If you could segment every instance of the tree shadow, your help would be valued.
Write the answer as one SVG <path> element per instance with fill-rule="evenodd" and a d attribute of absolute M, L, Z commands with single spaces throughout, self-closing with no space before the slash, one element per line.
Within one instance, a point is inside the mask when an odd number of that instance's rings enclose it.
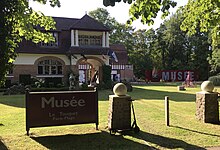
<path fill-rule="evenodd" d="M 23 95 L 0 95 L 0 104 L 8 105 L 9 106 L 21 108 L 25 108 L 25 96 Z"/>
<path fill-rule="evenodd" d="M 80 149 L 78 150 L 85 149 L 120 149 L 133 150 L 148 149 L 152 149 L 152 147 L 133 141 L 127 139 L 122 136 L 111 136 L 108 132 L 102 131 L 100 132 L 85 134 L 73 134 L 54 136 L 32 137 L 30 138 L 32 139 L 39 143 L 48 149 L 57 149 L 61 150 L 72 149 Z"/>
<path fill-rule="evenodd" d="M 158 100 L 164 100 L 165 95 L 166 96 L 168 96 L 173 100 L 171 101 L 184 102 L 195 102 L 196 96 L 197 95 L 193 94 L 177 92 L 162 91 L 156 90 L 145 89 L 134 87 L 133 86 L 133 91 L 131 93 L 127 93 L 133 98 L 131 99 L 140 99 L 153 100 L 151 99 Z"/>
<path fill-rule="evenodd" d="M 32 139 L 39 143 L 48 149 L 58 149 L 62 150 L 71 149 L 123 149 L 130 150 L 155 149 L 153 150 L 158 149 L 158 147 L 165 149 L 198 149 L 205 150 L 205 148 L 190 144 L 181 140 L 161 136 L 141 131 L 137 134 L 132 132 L 128 132 L 131 133 L 126 135 L 131 137 L 130 139 L 126 138 L 126 136 L 119 135 L 117 134 L 113 136 L 109 134 L 109 133 L 105 131 L 102 131 L 97 133 L 83 134 L 76 135 L 72 134 L 55 136 L 32 137 L 30 138 Z M 141 143 L 135 142 L 134 138 L 141 140 Z M 151 146 L 154 145 L 155 147 Z"/>
<path fill-rule="evenodd" d="M 195 94 L 184 93 L 180 92 L 174 92 L 164 91 L 154 90 L 146 89 L 135 87 L 133 87 L 133 91 L 131 92 L 126 93 L 131 96 L 133 100 L 137 99 L 141 99 L 152 100 L 152 99 L 157 100 L 164 100 L 165 95 L 166 96 L 169 96 L 173 101 L 186 102 L 194 102 L 196 99 Z M 99 92 L 99 101 L 107 101 L 109 99 L 109 95 L 111 95 L 114 93 L 110 90 L 104 90 L 104 93 Z"/>
<path fill-rule="evenodd" d="M 152 143 L 157 145 L 163 148 L 168 149 L 190 149 L 194 150 L 192 149 L 200 150 L 204 150 L 206 149 L 195 145 L 193 145 L 181 140 L 167 137 L 162 136 L 149 133 L 143 132 L 145 131 L 140 131 L 140 133 L 134 136 L 136 137 L 136 138 L 144 140 L 144 141 Z"/>
<path fill-rule="evenodd" d="M 8 149 L 4 143 L 3 144 L 2 140 L 0 136 L 0 150 L 8 150 Z"/>
<path fill-rule="evenodd" d="M 188 131 L 201 134 L 210 136 L 219 137 L 220 137 L 220 135 L 207 133 L 194 130 L 185 128 L 184 127 L 174 126 L 171 125 L 170 127 L 177 128 Z"/>

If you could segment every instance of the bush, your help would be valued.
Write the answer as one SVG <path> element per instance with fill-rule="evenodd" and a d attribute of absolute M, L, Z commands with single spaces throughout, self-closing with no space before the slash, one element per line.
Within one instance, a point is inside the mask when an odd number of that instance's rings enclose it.
<path fill-rule="evenodd" d="M 212 83 L 216 86 L 220 86 L 220 75 L 215 76 L 209 77 L 209 79 L 207 80 L 214 82 Z"/>
<path fill-rule="evenodd" d="M 45 79 L 44 86 L 47 87 L 52 87 L 50 88 L 54 87 L 57 87 L 58 84 L 62 84 L 62 78 L 58 77 L 48 78 L 50 77 L 46 78 Z"/>
<path fill-rule="evenodd" d="M 88 88 L 88 84 L 86 83 L 82 83 L 81 88 L 83 90 L 87 90 Z"/>
<path fill-rule="evenodd" d="M 19 83 L 25 85 L 30 85 L 31 83 L 31 75 L 29 74 L 20 74 L 19 77 Z"/>
<path fill-rule="evenodd" d="M 110 81 L 105 82 L 101 82 L 98 86 L 97 88 L 100 90 L 105 89 L 112 89 L 113 87 L 113 82 L 109 80 Z"/>
<path fill-rule="evenodd" d="M 54 91 L 69 91 L 69 87 L 68 87 L 54 88 L 56 87 L 50 88 L 42 87 L 40 88 L 31 88 L 31 92 L 41 92 Z"/>
<path fill-rule="evenodd" d="M 132 92 L 133 90 L 133 88 L 131 84 L 129 83 L 131 82 L 123 81 L 121 82 L 124 83 L 126 85 L 127 89 L 128 92 Z"/>
<path fill-rule="evenodd" d="M 25 87 L 21 84 L 17 85 L 14 85 L 7 89 L 3 94 L 4 95 L 11 95 L 20 94 L 24 94 L 25 92 Z"/>

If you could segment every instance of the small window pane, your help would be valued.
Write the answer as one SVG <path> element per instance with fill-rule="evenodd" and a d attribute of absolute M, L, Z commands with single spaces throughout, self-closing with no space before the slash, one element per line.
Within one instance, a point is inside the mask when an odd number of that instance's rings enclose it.
<path fill-rule="evenodd" d="M 50 71 L 50 67 L 49 66 L 45 66 L 45 74 L 49 74 L 50 73 L 49 69 Z"/>
<path fill-rule="evenodd" d="M 62 66 L 58 66 L 58 74 L 62 74 Z"/>
<path fill-rule="evenodd" d="M 56 74 L 57 70 L 57 67 L 55 66 L 51 66 L 51 74 Z"/>
<path fill-rule="evenodd" d="M 38 74 L 43 74 L 43 66 L 38 66 Z"/>

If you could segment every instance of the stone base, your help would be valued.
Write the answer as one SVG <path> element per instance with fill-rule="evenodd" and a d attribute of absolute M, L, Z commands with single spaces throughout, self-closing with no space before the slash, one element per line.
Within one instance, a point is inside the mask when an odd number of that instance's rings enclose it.
<path fill-rule="evenodd" d="M 115 130 L 121 130 L 130 129 L 131 127 L 131 97 L 129 96 L 122 96 L 110 95 L 109 98 L 109 107 L 108 124 L 108 129 Z"/>
<path fill-rule="evenodd" d="M 177 90 L 180 91 L 185 91 L 185 89 L 186 91 L 185 86 L 177 86 Z"/>
<path fill-rule="evenodd" d="M 205 123 L 219 123 L 219 110 L 218 97 L 218 93 L 199 92 L 198 92 L 196 94 L 196 118 L 199 120 L 204 122 Z"/>

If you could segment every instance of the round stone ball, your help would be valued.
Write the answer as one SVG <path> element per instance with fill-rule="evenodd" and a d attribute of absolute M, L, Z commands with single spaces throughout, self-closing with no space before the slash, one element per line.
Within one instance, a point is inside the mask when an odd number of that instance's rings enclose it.
<path fill-rule="evenodd" d="M 201 90 L 205 92 L 213 92 L 214 86 L 213 82 L 209 81 L 204 81 L 201 85 Z"/>
<path fill-rule="evenodd" d="M 121 83 L 117 83 L 113 88 L 113 93 L 118 96 L 121 96 L 126 95 L 127 91 L 127 88 L 125 84 Z"/>

